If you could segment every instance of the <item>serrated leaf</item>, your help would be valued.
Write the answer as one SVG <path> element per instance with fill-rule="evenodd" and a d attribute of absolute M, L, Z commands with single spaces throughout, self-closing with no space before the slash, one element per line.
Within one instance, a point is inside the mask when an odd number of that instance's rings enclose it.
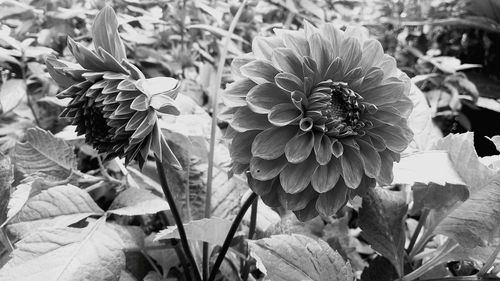
<path fill-rule="evenodd" d="M 135 188 L 131 187 L 122 192 L 115 198 L 113 202 L 109 208 L 108 212 L 119 215 L 131 216 L 151 214 L 154 214 L 161 211 L 169 210 L 170 208 L 167 202 L 162 198 L 153 194 L 149 191 L 144 189 Z"/>
<path fill-rule="evenodd" d="M 13 155 L 13 160 L 16 168 L 26 175 L 37 173 L 41 173 L 46 175 L 48 180 L 63 180 L 70 176 L 72 170 L 76 168 L 76 160 L 72 147 L 63 140 L 56 138 L 49 132 L 39 128 L 30 128 L 26 133 L 26 142 L 16 144 Z"/>
<path fill-rule="evenodd" d="M 104 211 L 96 204 L 87 192 L 73 185 L 61 185 L 44 190 L 27 200 L 20 210 L 8 221 L 7 228 L 13 233 L 21 237 L 25 236 L 30 233 L 44 227 L 62 227 L 70 225 L 79 221 L 91 215 L 103 215 Z"/>
<path fill-rule="evenodd" d="M 98 13 L 96 17 L 92 26 L 92 37 L 94 41 L 94 45 L 96 50 L 97 50 L 101 47 L 115 58 L 119 62 L 126 58 L 126 53 L 124 45 L 119 35 L 118 30 L 118 24 L 117 17 L 114 11 L 111 7 L 107 5 Z"/>
<path fill-rule="evenodd" d="M 187 236 L 189 240 L 194 240 L 206 242 L 217 245 L 222 245 L 229 230 L 231 226 L 231 221 L 215 217 L 212 217 L 207 219 L 195 220 L 184 224 L 185 231 Z M 156 237 L 155 236 L 155 241 L 165 239 L 180 238 L 178 231 L 176 226 L 171 226 L 164 230 L 160 231 Z"/>
<path fill-rule="evenodd" d="M 276 235 L 266 238 L 254 241 L 249 241 L 250 250 L 259 257 L 267 272 L 267 276 L 270 280 L 277 281 L 349 281 L 355 280 L 353 274 L 350 264 L 345 262 L 339 254 L 330 247 L 327 243 L 320 239 L 316 240 L 302 235 L 293 234 L 291 235 Z"/>
<path fill-rule="evenodd" d="M 0 280 L 7 281 L 30 281 L 34 280 L 55 281 L 70 281 L 101 280 L 118 281 L 122 270 L 125 265 L 125 256 L 122 249 L 130 247 L 140 247 L 143 240 L 142 231 L 136 228 L 122 226 L 105 222 L 105 217 L 90 223 L 84 228 L 48 228 L 35 232 L 18 242 L 10 260 L 0 271 Z"/>
<path fill-rule="evenodd" d="M 382 188 L 377 187 L 369 190 L 363 200 L 362 207 L 359 212 L 359 226 L 363 231 L 361 236 L 371 244 L 372 248 L 391 261 L 399 275 L 402 276 L 403 272 L 405 235 L 404 228 L 404 220 L 407 210 L 407 206 L 404 194 L 401 192 L 387 190 Z"/>
<path fill-rule="evenodd" d="M 11 190 L 11 185 L 14 179 L 14 174 L 12 165 L 9 157 L 0 153 L 0 225 L 2 225 L 7 218 L 7 209 L 9 201 Z"/>
<path fill-rule="evenodd" d="M 22 79 L 10 79 L 3 82 L 0 87 L 0 114 L 4 114 L 11 111 L 19 105 L 26 97 L 26 88 L 27 90 L 26 82 Z"/>

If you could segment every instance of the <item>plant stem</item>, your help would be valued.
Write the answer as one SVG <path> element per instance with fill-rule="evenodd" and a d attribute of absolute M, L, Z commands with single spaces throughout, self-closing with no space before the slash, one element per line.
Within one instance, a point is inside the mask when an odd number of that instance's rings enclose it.
<path fill-rule="evenodd" d="M 164 194 L 169 205 L 177 227 L 179 233 L 181 244 L 185 253 L 194 272 L 195 278 L 196 281 L 201 281 L 201 277 L 193 255 L 188 242 L 186 233 L 179 213 L 172 194 L 169 189 L 164 170 L 162 162 L 156 156 L 156 162 L 157 170 L 160 181 Z"/>
<path fill-rule="evenodd" d="M 422 213 L 419 219 L 418 224 L 411 238 L 411 240 L 407 250 L 407 253 L 410 253 L 415 245 L 417 239 L 426 220 L 430 210 L 426 208 L 422 211 Z"/>
<path fill-rule="evenodd" d="M 258 196 L 255 192 L 252 192 L 246 200 L 235 218 L 227 235 L 220 251 L 215 262 L 214 266 L 211 271 L 210 278 L 209 276 L 208 281 L 214 281 L 218 271 L 230 246 L 232 240 L 245 214 L 248 209 L 253 203 Z"/>
<path fill-rule="evenodd" d="M 493 252 L 488 258 L 483 267 L 481 268 L 477 274 L 477 276 L 482 276 L 486 274 L 491 267 L 495 261 L 500 251 L 500 244 L 498 244 Z"/>
<path fill-rule="evenodd" d="M 220 87 L 224 67 L 227 55 L 230 40 L 239 19 L 248 0 L 244 0 L 234 17 L 230 25 L 227 35 L 223 44 L 223 49 L 220 55 L 217 71 L 216 78 L 212 87 L 212 101 L 211 105 L 212 109 L 212 117 L 210 139 L 208 163 L 206 196 L 205 201 L 204 217 L 208 219 L 211 215 L 211 205 L 212 185 L 213 175 L 214 159 L 215 139 L 217 128 L 217 116 L 218 94 Z M 209 246 L 207 242 L 203 242 L 203 260 L 202 264 L 203 280 L 205 280 L 208 274 L 209 262 Z"/>
<path fill-rule="evenodd" d="M 254 233 L 255 235 L 257 220 L 258 202 L 258 200 L 255 200 L 252 205 L 250 221 L 249 228 L 248 239 L 253 239 Z"/>

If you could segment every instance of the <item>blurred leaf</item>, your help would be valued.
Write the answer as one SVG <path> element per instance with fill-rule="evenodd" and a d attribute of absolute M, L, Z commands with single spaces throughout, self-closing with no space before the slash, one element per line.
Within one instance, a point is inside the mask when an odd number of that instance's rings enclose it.
<path fill-rule="evenodd" d="M 397 280 L 398 274 L 393 266 L 389 260 L 381 256 L 378 256 L 368 264 L 370 265 L 364 269 L 361 275 L 361 281 L 378 281 Z"/>
<path fill-rule="evenodd" d="M 0 2 L 0 19 L 2 19 L 14 16 L 28 12 L 32 12 L 34 10 L 33 7 L 22 2 L 11 0 L 4 0 Z"/>
<path fill-rule="evenodd" d="M 10 79 L 5 81 L 4 81 L 0 88 L 0 115 L 9 112 L 18 106 L 26 97 L 26 82 L 22 79 Z"/>
<path fill-rule="evenodd" d="M 97 15 L 92 26 L 92 37 L 94 41 L 94 44 L 96 51 L 101 47 L 115 58 L 119 62 L 126 58 L 126 54 L 124 45 L 120 38 L 118 31 L 118 23 L 116 15 L 113 9 L 109 6 L 105 6 Z"/>
<path fill-rule="evenodd" d="M 261 199 L 259 198 L 257 213 L 256 229 L 261 232 L 266 232 L 271 227 L 281 221 L 281 219 L 278 213 L 263 203 Z M 249 211 L 245 213 L 243 221 L 248 223 L 250 222 L 251 212 Z"/>
<path fill-rule="evenodd" d="M 19 211 L 13 217 L 9 218 L 7 226 L 10 231 L 23 238 L 30 233 L 44 227 L 62 227 L 70 225 L 92 215 L 103 215 L 104 211 L 95 203 L 88 193 L 79 188 L 72 185 L 61 185 L 44 190 L 27 200 Z"/>
<path fill-rule="evenodd" d="M 151 192 L 145 189 L 130 187 L 125 190 L 118 195 L 113 201 L 107 212 L 119 215 L 131 216 L 151 214 L 154 214 L 161 211 L 169 210 L 170 208 L 167 202 L 162 198 L 152 194 Z"/>
<path fill-rule="evenodd" d="M 404 252 L 405 237 L 404 226 L 404 221 L 408 207 L 403 193 L 377 187 L 369 190 L 363 200 L 362 207 L 359 212 L 359 227 L 363 230 L 362 237 L 370 243 L 372 248 L 391 261 L 399 275 L 403 276 Z"/>
<path fill-rule="evenodd" d="M 4 155 L 0 152 L 0 225 L 2 225 L 7 218 L 7 209 L 10 197 L 11 191 L 11 185 L 14 179 L 14 173 L 9 156 Z"/>
<path fill-rule="evenodd" d="M 227 37 L 228 32 L 225 30 L 218 27 L 206 24 L 194 24 L 187 27 L 189 29 L 199 29 L 207 31 L 221 38 Z M 244 43 L 249 44 L 246 40 L 242 38 L 242 37 L 235 34 L 231 34 L 231 39 L 239 41 Z"/>
<path fill-rule="evenodd" d="M 90 222 L 85 228 L 48 228 L 35 232 L 18 242 L 10 260 L 0 271 L 0 279 L 4 281 L 28 281 L 37 280 L 52 281 L 101 280 L 118 281 L 122 270 L 125 266 L 125 255 L 122 250 L 129 247 L 140 247 L 143 239 L 142 231 L 136 228 L 107 223 L 104 217 L 94 222 Z"/>
<path fill-rule="evenodd" d="M 37 173 L 41 173 L 46 175 L 48 180 L 63 180 L 70 176 L 72 170 L 76 169 L 76 160 L 72 147 L 63 140 L 54 137 L 50 132 L 37 128 L 33 128 L 27 130 L 26 137 L 26 142 L 17 144 L 13 156 L 14 163 L 17 169 L 26 175 Z"/>
<path fill-rule="evenodd" d="M 320 8 L 320 7 L 310 0 L 300 0 L 300 4 L 303 9 L 308 12 L 319 18 L 322 21 L 326 20 L 325 19 L 325 13 L 324 9 Z"/>
<path fill-rule="evenodd" d="M 350 264 L 345 262 L 339 254 L 330 248 L 328 244 L 320 239 L 316 240 L 302 235 L 293 234 L 291 235 L 275 235 L 268 238 L 253 241 L 249 241 L 250 250 L 259 258 L 266 270 L 267 276 L 270 280 L 303 281 L 349 281 L 355 280 L 353 274 Z"/>
<path fill-rule="evenodd" d="M 466 201 L 469 197 L 469 192 L 468 188 L 464 185 L 451 184 L 441 185 L 434 183 L 424 184 L 420 183 L 416 183 L 412 188 L 413 194 L 413 200 L 414 204 L 412 208 L 415 212 L 424 209 L 422 208 L 432 209 L 436 209 L 449 208 L 459 201 Z"/>
<path fill-rule="evenodd" d="M 228 232 L 230 228 L 232 223 L 231 221 L 215 217 L 212 217 L 207 219 L 195 220 L 184 224 L 185 231 L 187 236 L 189 240 L 194 240 L 206 242 L 217 245 L 222 245 Z M 180 237 L 176 226 L 171 226 L 166 229 L 159 232 L 155 238 L 155 241 L 165 239 L 169 239 L 174 238 L 179 239 Z"/>
<path fill-rule="evenodd" d="M 477 16 L 481 16 L 486 17 L 497 22 L 498 23 L 500 23 L 500 2 L 495 0 L 489 0 L 475 1 L 467 0 L 467 4 L 465 9 L 470 13 Z"/>
<path fill-rule="evenodd" d="M 137 280 L 132 274 L 125 270 L 123 270 L 120 272 L 120 276 L 119 281 L 137 281 Z"/>

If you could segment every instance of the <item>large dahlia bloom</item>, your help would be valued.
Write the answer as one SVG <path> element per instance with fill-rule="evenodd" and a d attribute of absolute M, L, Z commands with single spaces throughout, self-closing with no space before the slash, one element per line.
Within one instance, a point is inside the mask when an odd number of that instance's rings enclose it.
<path fill-rule="evenodd" d="M 409 85 L 407 77 L 397 69 L 395 60 L 384 53 L 379 41 L 367 38 L 366 28 L 348 28 L 344 32 L 327 23 L 318 29 L 307 23 L 303 31 L 276 30 L 276 36 L 266 38 L 258 36 L 252 43 L 252 53 L 235 59 L 232 64 L 233 70 L 241 78 L 228 86 L 224 94 L 226 105 L 231 106 L 224 116 L 229 116 L 228 136 L 231 140 L 230 153 L 233 160 L 233 168 L 236 173 L 248 171 L 251 188 L 260 195 L 265 203 L 274 207 L 281 206 L 293 211 L 300 220 L 307 220 L 318 215 L 332 215 L 345 205 L 347 200 L 375 185 L 376 181 L 382 184 L 391 184 L 393 161 L 399 161 L 400 154 L 408 145 L 413 135 L 406 122 L 413 105 L 409 98 Z"/>
<path fill-rule="evenodd" d="M 161 161 L 164 157 L 172 166 L 181 166 L 164 139 L 157 122 L 157 112 L 176 115 L 180 113 L 173 103 L 177 95 L 179 84 L 176 79 L 166 77 L 146 79 L 140 71 L 126 59 L 125 48 L 118 34 L 116 16 L 112 8 L 107 5 L 97 16 L 93 25 L 92 32 L 95 50 L 90 50 L 81 44 L 68 37 L 68 47 L 78 63 L 74 64 L 49 57 L 46 62 L 49 73 L 58 84 L 65 89 L 56 96 L 60 98 L 72 98 L 60 116 L 69 118 L 76 129 L 77 135 L 85 135 L 85 140 L 108 159 L 115 157 L 125 157 L 126 165 L 132 160 L 137 160 L 141 168 L 147 159 L 150 149 Z"/>

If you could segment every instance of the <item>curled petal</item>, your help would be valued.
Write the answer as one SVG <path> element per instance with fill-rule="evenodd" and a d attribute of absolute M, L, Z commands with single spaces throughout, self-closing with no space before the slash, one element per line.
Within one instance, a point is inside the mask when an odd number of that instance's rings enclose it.
<path fill-rule="evenodd" d="M 280 73 L 275 76 L 275 80 L 276 84 L 277 85 L 282 89 L 291 92 L 298 91 L 302 91 L 302 90 L 304 86 L 303 81 L 293 74 L 289 73 Z"/>
<path fill-rule="evenodd" d="M 294 126 L 286 126 L 284 127 L 275 127 L 267 129 L 261 132 L 257 135 L 253 141 L 251 152 L 255 157 L 257 157 L 268 160 L 275 159 L 283 155 L 285 151 L 285 147 L 287 143 L 292 137 L 296 135 L 298 129 Z"/>

